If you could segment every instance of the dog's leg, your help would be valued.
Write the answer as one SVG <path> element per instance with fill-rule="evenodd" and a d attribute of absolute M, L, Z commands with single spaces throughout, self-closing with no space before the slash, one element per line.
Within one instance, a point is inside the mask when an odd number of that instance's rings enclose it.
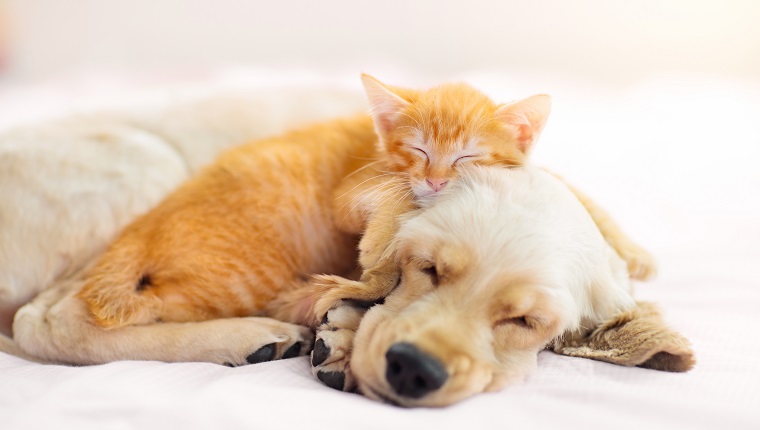
<path fill-rule="evenodd" d="M 14 321 L 14 338 L 21 349 L 26 353 L 49 361 L 79 364 L 96 364 L 119 360 L 150 360 L 170 362 L 199 361 L 235 366 L 306 354 L 312 349 L 313 335 L 308 328 L 267 318 L 254 317 L 221 319 L 186 323 L 161 323 L 127 326 L 111 329 L 103 329 L 93 324 L 83 301 L 74 295 L 81 286 L 81 280 L 66 284 L 55 286 L 18 311 Z"/>
<path fill-rule="evenodd" d="M 572 187 L 569 187 L 589 213 L 604 237 L 622 259 L 626 262 L 629 274 L 631 278 L 639 280 L 647 280 L 653 278 L 657 272 L 657 266 L 654 257 L 647 251 L 628 237 L 615 222 L 610 215 L 587 196 Z"/>
<path fill-rule="evenodd" d="M 320 291 L 317 299 L 313 300 L 315 318 L 321 322 L 316 327 L 316 339 L 311 358 L 313 375 L 329 387 L 344 391 L 352 391 L 357 387 L 350 368 L 354 336 L 367 309 L 382 300 L 392 289 L 386 291 L 384 285 L 377 283 L 369 284 L 350 280 L 336 276 L 317 276 L 313 282 L 312 291 Z"/>
<path fill-rule="evenodd" d="M 586 209 L 597 226 L 605 239 L 613 248 L 620 257 L 626 262 L 628 269 L 631 278 L 638 280 L 647 280 L 653 278 L 657 272 L 657 265 L 653 256 L 647 251 L 628 237 L 619 227 L 608 213 L 600 207 L 589 197 L 568 183 L 561 177 L 548 170 L 546 171 L 561 180 L 574 194 Z"/>
<path fill-rule="evenodd" d="M 332 388 L 348 391 L 355 389 L 355 382 L 350 371 L 350 363 L 354 334 L 366 310 L 381 298 L 385 297 L 387 292 L 374 290 L 367 284 L 335 276 L 322 275 L 315 277 L 305 285 L 285 292 L 268 305 L 267 314 L 279 319 L 296 322 L 314 327 L 317 333 L 312 359 L 312 371 L 315 377 Z"/>

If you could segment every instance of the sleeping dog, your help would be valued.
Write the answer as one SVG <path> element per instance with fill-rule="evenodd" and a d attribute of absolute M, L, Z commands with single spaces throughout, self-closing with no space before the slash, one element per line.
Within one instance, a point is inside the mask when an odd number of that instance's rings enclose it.
<path fill-rule="evenodd" d="M 536 367 L 538 351 L 548 348 L 563 354 L 672 371 L 686 371 L 695 363 L 687 340 L 664 325 L 652 304 L 634 302 L 626 265 L 608 245 L 582 205 L 564 184 L 544 171 L 531 167 L 509 169 L 473 166 L 452 188 L 402 219 L 400 230 L 384 253 L 393 254 L 400 273 L 396 286 L 389 295 L 364 284 L 335 276 L 320 276 L 314 283 L 321 296 L 314 309 L 321 321 L 312 358 L 315 376 L 333 388 L 351 390 L 356 384 L 361 392 L 372 398 L 406 406 L 444 406 L 481 392 L 498 390 L 525 377 Z M 367 311 L 356 303 L 382 302 Z"/>

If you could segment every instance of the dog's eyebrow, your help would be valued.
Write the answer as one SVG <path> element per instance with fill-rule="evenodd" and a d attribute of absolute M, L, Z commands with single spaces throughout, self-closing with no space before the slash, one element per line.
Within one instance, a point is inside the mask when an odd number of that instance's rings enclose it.
<path fill-rule="evenodd" d="M 439 277 L 452 279 L 463 272 L 469 263 L 471 257 L 462 249 L 452 245 L 444 246 L 437 252 L 436 259 L 436 266 Z"/>

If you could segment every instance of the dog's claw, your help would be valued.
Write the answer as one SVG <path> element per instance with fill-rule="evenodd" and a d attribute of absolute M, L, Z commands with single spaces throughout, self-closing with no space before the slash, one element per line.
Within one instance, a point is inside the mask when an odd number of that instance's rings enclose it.
<path fill-rule="evenodd" d="M 273 360 L 275 356 L 276 350 L 276 346 L 273 342 L 262 347 L 256 351 L 246 357 L 246 361 L 251 364 L 254 364 Z"/>
<path fill-rule="evenodd" d="M 301 342 L 295 342 L 293 345 L 286 350 L 282 357 L 282 359 L 286 359 L 291 358 L 298 356 L 301 350 L 302 345 Z"/>
<path fill-rule="evenodd" d="M 324 340 L 320 338 L 316 342 L 314 348 L 312 352 L 312 366 L 317 366 L 323 363 L 328 357 L 330 353 L 330 348 L 326 346 Z"/>
<path fill-rule="evenodd" d="M 342 372 L 336 372 L 318 371 L 317 374 L 317 378 L 329 387 L 340 391 L 344 391 L 345 378 L 345 374 Z"/>

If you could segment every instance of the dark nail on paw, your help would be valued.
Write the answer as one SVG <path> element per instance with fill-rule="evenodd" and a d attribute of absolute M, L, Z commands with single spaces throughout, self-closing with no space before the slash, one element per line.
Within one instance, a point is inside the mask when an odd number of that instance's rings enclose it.
<path fill-rule="evenodd" d="M 302 346 L 301 342 L 296 342 L 290 347 L 286 350 L 282 357 L 283 359 L 292 358 L 298 356 L 301 350 L 301 346 Z"/>
<path fill-rule="evenodd" d="M 226 362 L 222 364 L 227 367 L 235 367 L 235 365 L 233 365 L 233 364 L 229 362 Z"/>
<path fill-rule="evenodd" d="M 344 386 L 345 380 L 345 374 L 341 372 L 323 372 L 321 371 L 317 373 L 317 378 L 326 385 L 331 388 L 342 391 Z"/>
<path fill-rule="evenodd" d="M 312 366 L 318 366 L 326 360 L 330 353 L 330 348 L 325 345 L 323 339 L 318 339 L 315 344 L 313 351 L 312 358 Z"/>
<path fill-rule="evenodd" d="M 262 347 L 258 350 L 246 357 L 246 361 L 251 364 L 254 364 L 262 362 L 270 361 L 275 358 L 276 346 L 274 343 L 271 343 Z"/>

